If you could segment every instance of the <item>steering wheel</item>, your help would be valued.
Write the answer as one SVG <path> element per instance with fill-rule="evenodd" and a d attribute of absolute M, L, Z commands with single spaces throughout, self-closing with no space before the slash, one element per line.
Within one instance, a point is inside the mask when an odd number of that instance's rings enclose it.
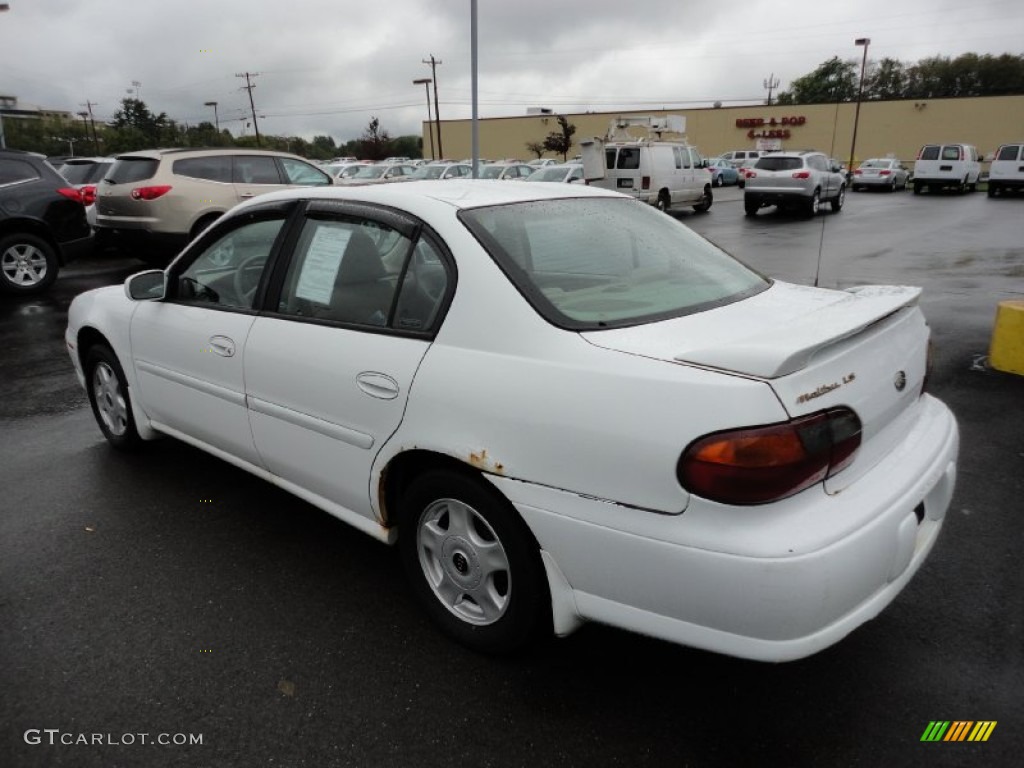
<path fill-rule="evenodd" d="M 266 254 L 258 253 L 243 259 L 236 269 L 233 275 L 233 285 L 235 293 L 242 306 L 251 308 L 253 299 L 257 290 L 266 258 Z"/>

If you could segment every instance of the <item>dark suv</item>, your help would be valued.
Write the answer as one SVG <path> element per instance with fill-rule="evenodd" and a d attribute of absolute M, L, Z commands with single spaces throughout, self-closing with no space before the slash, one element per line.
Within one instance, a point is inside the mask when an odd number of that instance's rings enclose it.
<path fill-rule="evenodd" d="M 44 156 L 15 150 L 0 150 L 0 290 L 17 294 L 28 294 L 45 290 L 55 281 L 60 267 L 91 250 L 92 238 L 81 194 L 48 164 Z"/>

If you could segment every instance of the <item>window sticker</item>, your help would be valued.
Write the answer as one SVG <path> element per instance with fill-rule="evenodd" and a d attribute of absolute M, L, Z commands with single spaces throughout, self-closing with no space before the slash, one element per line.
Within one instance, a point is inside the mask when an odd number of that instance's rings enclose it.
<path fill-rule="evenodd" d="M 307 249 L 295 293 L 296 297 L 324 305 L 329 305 L 344 252 L 352 233 L 348 228 L 320 224 Z"/>

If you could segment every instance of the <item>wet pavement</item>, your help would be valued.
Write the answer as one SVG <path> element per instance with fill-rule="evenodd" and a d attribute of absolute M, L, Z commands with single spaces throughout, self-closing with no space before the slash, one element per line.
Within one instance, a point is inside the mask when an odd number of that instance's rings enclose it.
<path fill-rule="evenodd" d="M 98 257 L 72 266 L 44 299 L 0 299 L 0 484 L 0 765 L 7 766 L 763 766 L 1006 766 L 1019 764 L 1024 742 L 1024 447 L 1024 378 L 986 369 L 984 363 L 997 301 L 1024 295 L 1024 200 L 873 194 L 851 195 L 843 212 L 810 220 L 767 212 L 745 219 L 737 190 L 724 190 L 708 215 L 680 214 L 680 219 L 767 275 L 797 282 L 841 287 L 863 282 L 919 285 L 936 344 L 931 390 L 954 409 L 963 431 L 958 487 L 939 543 L 914 581 L 886 611 L 831 649 L 802 661 L 777 666 L 740 661 L 595 626 L 506 661 L 477 656 L 441 638 L 410 600 L 395 553 L 316 509 L 210 456 L 167 439 L 134 457 L 117 454 L 102 442 L 62 344 L 66 308 L 73 294 L 144 269 L 140 263 Z M 987 743 L 921 743 L 920 737 L 931 720 L 994 720 L 998 723 Z M 58 729 L 65 734 L 103 734 L 124 744 L 26 744 L 28 729 Z M 203 734 L 201 746 L 141 744 L 138 734 Z"/>

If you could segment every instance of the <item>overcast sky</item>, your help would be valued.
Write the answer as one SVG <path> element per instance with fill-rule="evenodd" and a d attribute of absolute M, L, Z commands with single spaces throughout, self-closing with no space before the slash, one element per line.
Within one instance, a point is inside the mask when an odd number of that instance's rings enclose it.
<path fill-rule="evenodd" d="M 6 0 L 12 8 L 0 16 L 0 93 L 49 108 L 79 111 L 88 98 L 97 117 L 109 119 L 136 80 L 141 98 L 153 110 L 190 124 L 214 118 L 207 101 L 218 101 L 221 125 L 238 135 L 250 105 L 237 72 L 259 72 L 253 94 L 262 133 L 306 136 L 326 133 L 339 142 L 358 137 L 374 114 L 393 136 L 419 132 L 427 111 L 424 87 L 411 81 L 431 75 L 422 59 L 435 55 L 442 119 L 470 117 L 470 0 Z M 909 62 L 936 55 L 1024 53 L 1024 2 L 1020 0 L 858 0 L 852 3 L 817 0 L 716 0 L 700 4 L 686 0 L 479 0 L 479 92 L 481 117 L 523 114 L 532 105 L 563 111 L 601 111 L 756 102 L 766 96 L 762 82 L 773 72 L 783 88 L 833 55 L 859 60 L 858 37 L 871 37 L 870 58 L 894 57 Z"/>

